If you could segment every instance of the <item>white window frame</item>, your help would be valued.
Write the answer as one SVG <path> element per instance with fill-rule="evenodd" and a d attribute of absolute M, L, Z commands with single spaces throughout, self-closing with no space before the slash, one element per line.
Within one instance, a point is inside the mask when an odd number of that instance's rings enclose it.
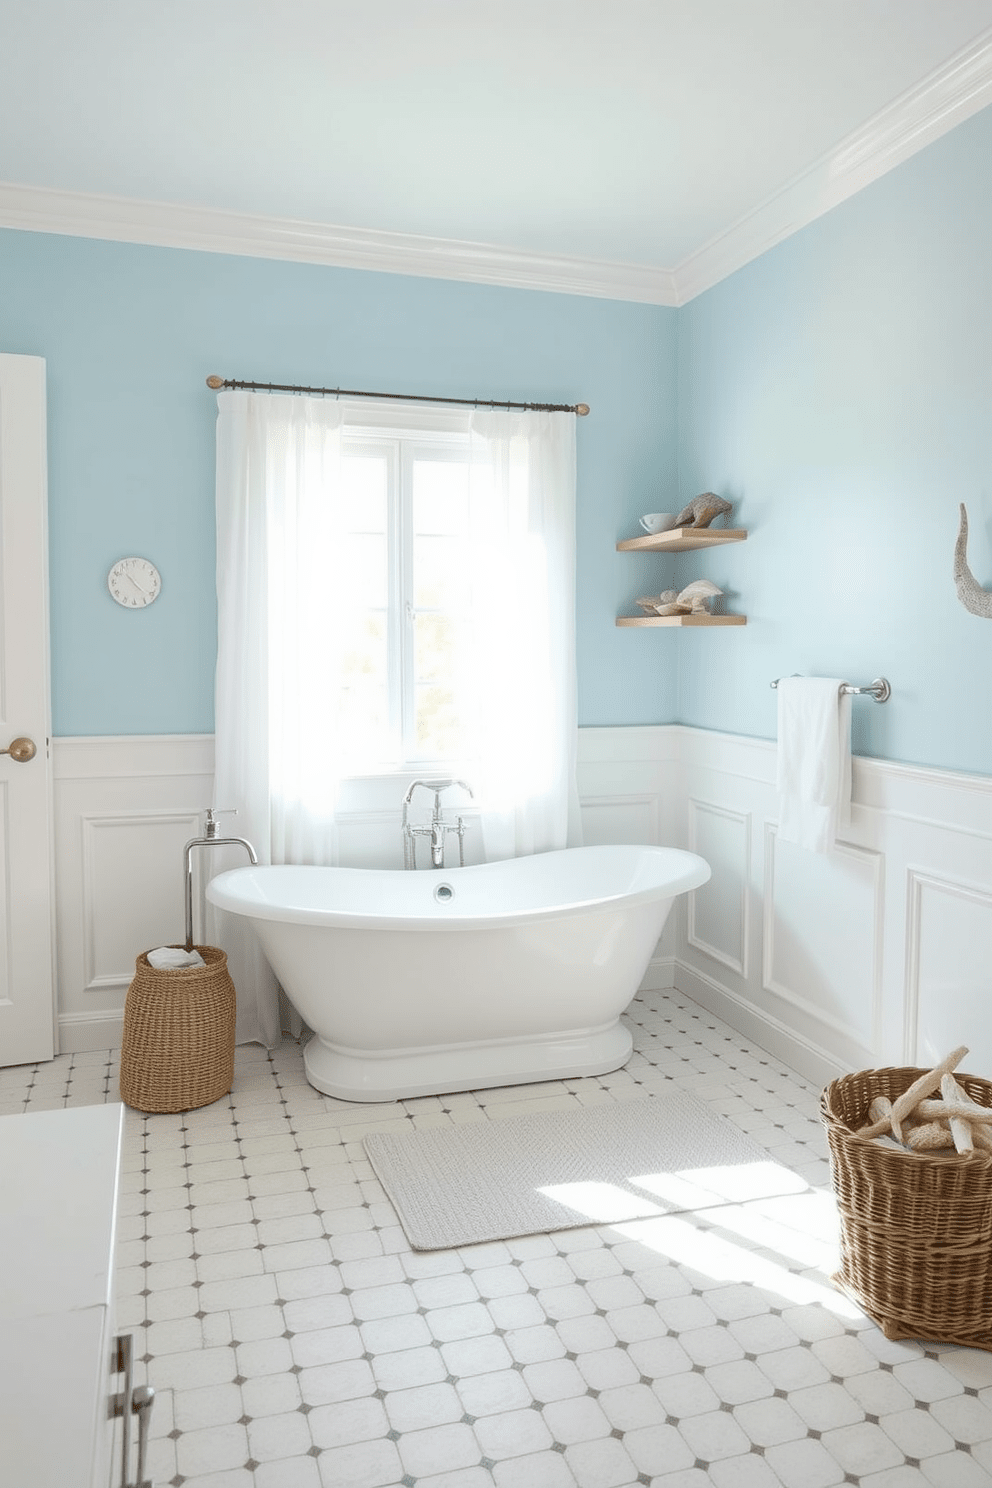
<path fill-rule="evenodd" d="M 372 761 L 367 771 L 350 770 L 346 778 L 354 783 L 410 779 L 429 774 L 464 776 L 477 768 L 478 760 L 470 756 L 451 758 L 417 756 L 413 748 L 415 709 L 412 498 L 414 460 L 425 455 L 436 460 L 464 460 L 472 445 L 469 430 L 470 410 L 456 411 L 431 405 L 398 407 L 372 401 L 367 405 L 349 405 L 342 429 L 342 455 L 384 453 L 387 458 L 387 549 L 388 583 L 386 613 L 387 649 L 387 681 L 390 735 L 399 745 L 395 758 Z"/>

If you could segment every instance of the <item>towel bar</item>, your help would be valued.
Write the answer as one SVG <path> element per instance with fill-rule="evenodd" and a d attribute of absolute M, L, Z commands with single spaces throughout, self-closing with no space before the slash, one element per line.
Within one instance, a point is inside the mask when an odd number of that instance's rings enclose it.
<path fill-rule="evenodd" d="M 883 703 L 888 700 L 891 695 L 891 686 L 886 678 L 881 677 L 874 680 L 871 684 L 863 686 L 855 686 L 848 683 L 843 683 L 840 688 L 840 693 L 855 695 L 867 694 L 872 696 L 876 702 Z M 777 688 L 780 679 L 775 679 L 769 684 L 773 688 Z"/>

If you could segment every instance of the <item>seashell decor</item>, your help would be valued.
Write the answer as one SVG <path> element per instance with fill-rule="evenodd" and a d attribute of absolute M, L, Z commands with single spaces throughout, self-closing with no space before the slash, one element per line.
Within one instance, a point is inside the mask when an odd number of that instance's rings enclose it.
<path fill-rule="evenodd" d="M 674 590 L 667 590 L 656 596 L 644 596 L 636 600 L 637 605 L 649 614 L 658 613 L 658 606 L 675 602 L 678 593 Z"/>
<path fill-rule="evenodd" d="M 701 579 L 692 582 L 681 591 L 667 590 L 656 596 L 641 597 L 636 601 L 637 605 L 647 613 L 662 616 L 682 614 L 708 614 L 708 600 L 723 593 L 711 580 Z"/>
<path fill-rule="evenodd" d="M 704 614 L 708 613 L 707 601 L 713 597 L 720 595 L 724 592 L 708 579 L 700 579 L 691 583 L 678 594 L 677 601 L 679 606 L 687 609 L 689 613 Z"/>

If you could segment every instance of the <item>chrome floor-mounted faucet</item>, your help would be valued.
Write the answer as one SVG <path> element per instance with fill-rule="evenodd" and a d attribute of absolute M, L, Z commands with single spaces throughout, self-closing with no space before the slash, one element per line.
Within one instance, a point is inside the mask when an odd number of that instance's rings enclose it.
<path fill-rule="evenodd" d="M 448 833 L 457 833 L 459 844 L 459 866 L 464 866 L 464 844 L 465 822 L 460 814 L 452 821 L 445 821 L 442 816 L 441 795 L 457 786 L 474 799 L 472 789 L 463 781 L 451 779 L 437 780 L 415 780 L 410 786 L 403 800 L 402 827 L 404 850 L 404 868 L 416 869 L 416 840 L 420 835 L 430 840 L 431 866 L 436 869 L 444 867 L 445 838 Z M 410 824 L 409 809 L 414 794 L 419 788 L 432 792 L 434 798 L 432 815 L 430 823 Z"/>
<path fill-rule="evenodd" d="M 258 861 L 256 853 L 250 842 L 240 837 L 221 837 L 217 835 L 218 823 L 215 817 L 220 814 L 237 814 L 236 810 L 222 813 L 207 807 L 205 835 L 201 838 L 188 840 L 184 848 L 184 875 L 186 950 L 190 952 L 193 948 L 192 908 L 192 850 L 197 847 L 239 845 L 246 849 L 251 864 L 256 866 Z"/>

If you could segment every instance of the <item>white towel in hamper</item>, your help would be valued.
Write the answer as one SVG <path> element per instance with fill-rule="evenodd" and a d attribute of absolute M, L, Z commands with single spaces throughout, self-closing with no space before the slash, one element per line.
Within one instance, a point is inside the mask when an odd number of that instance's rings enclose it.
<path fill-rule="evenodd" d="M 779 795 L 779 840 L 795 843 L 813 852 L 826 853 L 833 849 L 838 832 L 847 824 L 851 795 L 850 694 L 841 694 L 842 679 L 789 677 L 778 681 L 778 750 L 777 783 Z"/>
<path fill-rule="evenodd" d="M 206 964 L 197 950 L 190 951 L 177 947 L 158 947 L 147 952 L 147 958 L 150 966 L 156 969 L 184 969 L 202 967 Z"/>

